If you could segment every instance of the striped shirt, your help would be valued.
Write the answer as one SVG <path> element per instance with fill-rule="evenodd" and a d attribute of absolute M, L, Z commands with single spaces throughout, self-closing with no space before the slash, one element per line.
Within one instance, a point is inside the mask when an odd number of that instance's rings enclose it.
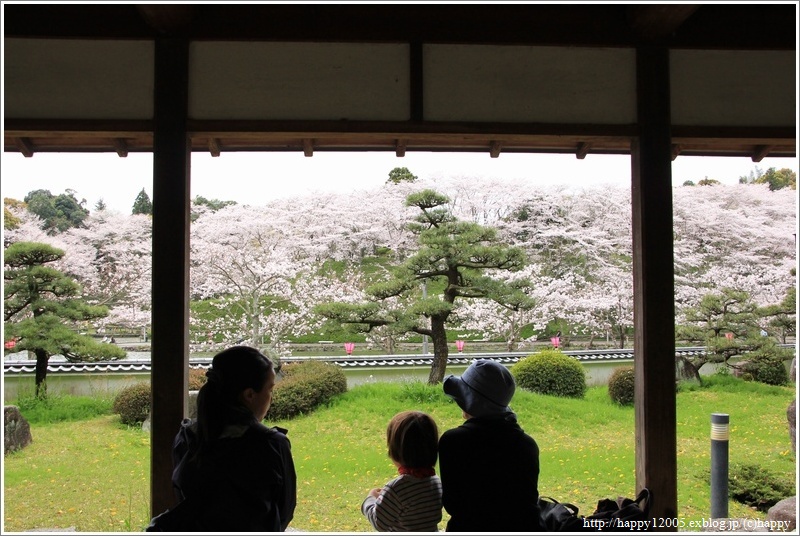
<path fill-rule="evenodd" d="M 442 518 L 442 493 L 441 482 L 438 476 L 419 478 L 409 475 L 400 475 L 386 484 L 382 489 L 379 497 L 367 496 L 361 507 L 362 512 L 367 518 L 375 529 L 379 531 L 400 531 L 404 532 L 417 531 L 434 532 L 438 531 L 438 524 Z"/>

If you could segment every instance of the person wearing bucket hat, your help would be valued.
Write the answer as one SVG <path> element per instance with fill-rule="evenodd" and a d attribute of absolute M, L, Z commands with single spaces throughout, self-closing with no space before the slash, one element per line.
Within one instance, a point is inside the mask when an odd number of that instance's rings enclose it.
<path fill-rule="evenodd" d="M 461 532 L 533 532 L 542 530 L 538 505 L 539 448 L 535 440 L 522 429 L 509 405 L 515 392 L 516 383 L 509 370 L 503 365 L 491 359 L 476 359 L 459 378 L 450 374 L 443 382 L 444 393 L 455 401 L 462 411 L 465 422 L 458 427 L 445 431 L 439 442 L 439 461 L 443 506 L 450 516 L 445 530 Z"/>

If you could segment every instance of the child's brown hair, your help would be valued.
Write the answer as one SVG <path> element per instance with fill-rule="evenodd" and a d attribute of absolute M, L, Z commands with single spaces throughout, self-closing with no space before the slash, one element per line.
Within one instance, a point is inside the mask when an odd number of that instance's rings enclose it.
<path fill-rule="evenodd" d="M 438 457 L 438 429 L 434 420 L 427 414 L 417 411 L 404 411 L 395 415 L 390 421 L 387 428 L 387 436 L 388 454 L 391 459 L 403 466 L 411 468 L 419 468 L 434 467 Z"/>

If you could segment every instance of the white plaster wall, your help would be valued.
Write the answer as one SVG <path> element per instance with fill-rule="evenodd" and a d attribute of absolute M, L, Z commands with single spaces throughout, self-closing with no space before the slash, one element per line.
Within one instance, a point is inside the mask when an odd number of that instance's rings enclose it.
<path fill-rule="evenodd" d="M 153 114 L 154 63 L 154 43 L 150 41 L 115 41 L 4 39 L 4 84 L 4 117 L 75 119 L 151 119 Z"/>
<path fill-rule="evenodd" d="M 333 120 L 376 120 L 403 121 L 409 119 L 409 56 L 407 44 L 292 43 L 196 42 L 190 48 L 190 81 L 191 87 L 189 113 L 193 119 Z"/>
<path fill-rule="evenodd" d="M 410 100 L 408 44 L 194 42 L 190 50 L 190 117 L 200 119 L 337 120 L 408 121 Z M 426 44 L 423 48 L 424 88 L 424 118 L 428 121 L 528 122 L 566 124 L 630 124 L 635 122 L 635 50 L 560 47 L 482 46 Z M 153 41 L 46 40 L 6 38 L 4 42 L 3 103 L 6 118 L 79 119 L 151 119 L 153 114 Z M 675 50 L 670 52 L 672 121 L 677 126 L 778 126 L 797 125 L 797 59 L 794 51 L 731 51 Z"/>
<path fill-rule="evenodd" d="M 797 62 L 796 53 L 792 51 L 735 51 L 673 50 L 670 54 L 671 100 L 672 123 L 676 125 L 713 126 L 785 126 L 796 125 L 797 111 Z"/>
<path fill-rule="evenodd" d="M 633 49 L 612 49 L 557 47 L 459 45 L 430 45 L 424 45 L 424 119 L 431 121 L 459 121 L 630 124 L 636 121 L 635 55 Z"/>

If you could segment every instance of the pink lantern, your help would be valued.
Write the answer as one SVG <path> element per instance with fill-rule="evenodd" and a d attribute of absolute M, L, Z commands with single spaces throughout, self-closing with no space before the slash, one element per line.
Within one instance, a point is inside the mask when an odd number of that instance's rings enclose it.
<path fill-rule="evenodd" d="M 9 350 L 14 348 L 16 345 L 16 339 L 10 339 L 4 343 L 4 347 Z"/>
<path fill-rule="evenodd" d="M 558 348 L 560 343 L 560 337 L 556 336 L 555 337 L 551 337 L 551 342 L 555 348 Z"/>
<path fill-rule="evenodd" d="M 346 342 L 345 344 L 344 342 L 344 347 L 347 354 L 347 355 L 351 355 L 353 351 L 355 346 L 353 342 Z"/>
<path fill-rule="evenodd" d="M 731 340 L 733 340 L 734 336 L 734 334 L 729 332 L 725 334 L 726 339 Z"/>
<path fill-rule="evenodd" d="M 461 340 L 456 340 L 455 343 L 457 349 L 460 354 L 462 352 L 464 347 L 465 341 Z"/>

